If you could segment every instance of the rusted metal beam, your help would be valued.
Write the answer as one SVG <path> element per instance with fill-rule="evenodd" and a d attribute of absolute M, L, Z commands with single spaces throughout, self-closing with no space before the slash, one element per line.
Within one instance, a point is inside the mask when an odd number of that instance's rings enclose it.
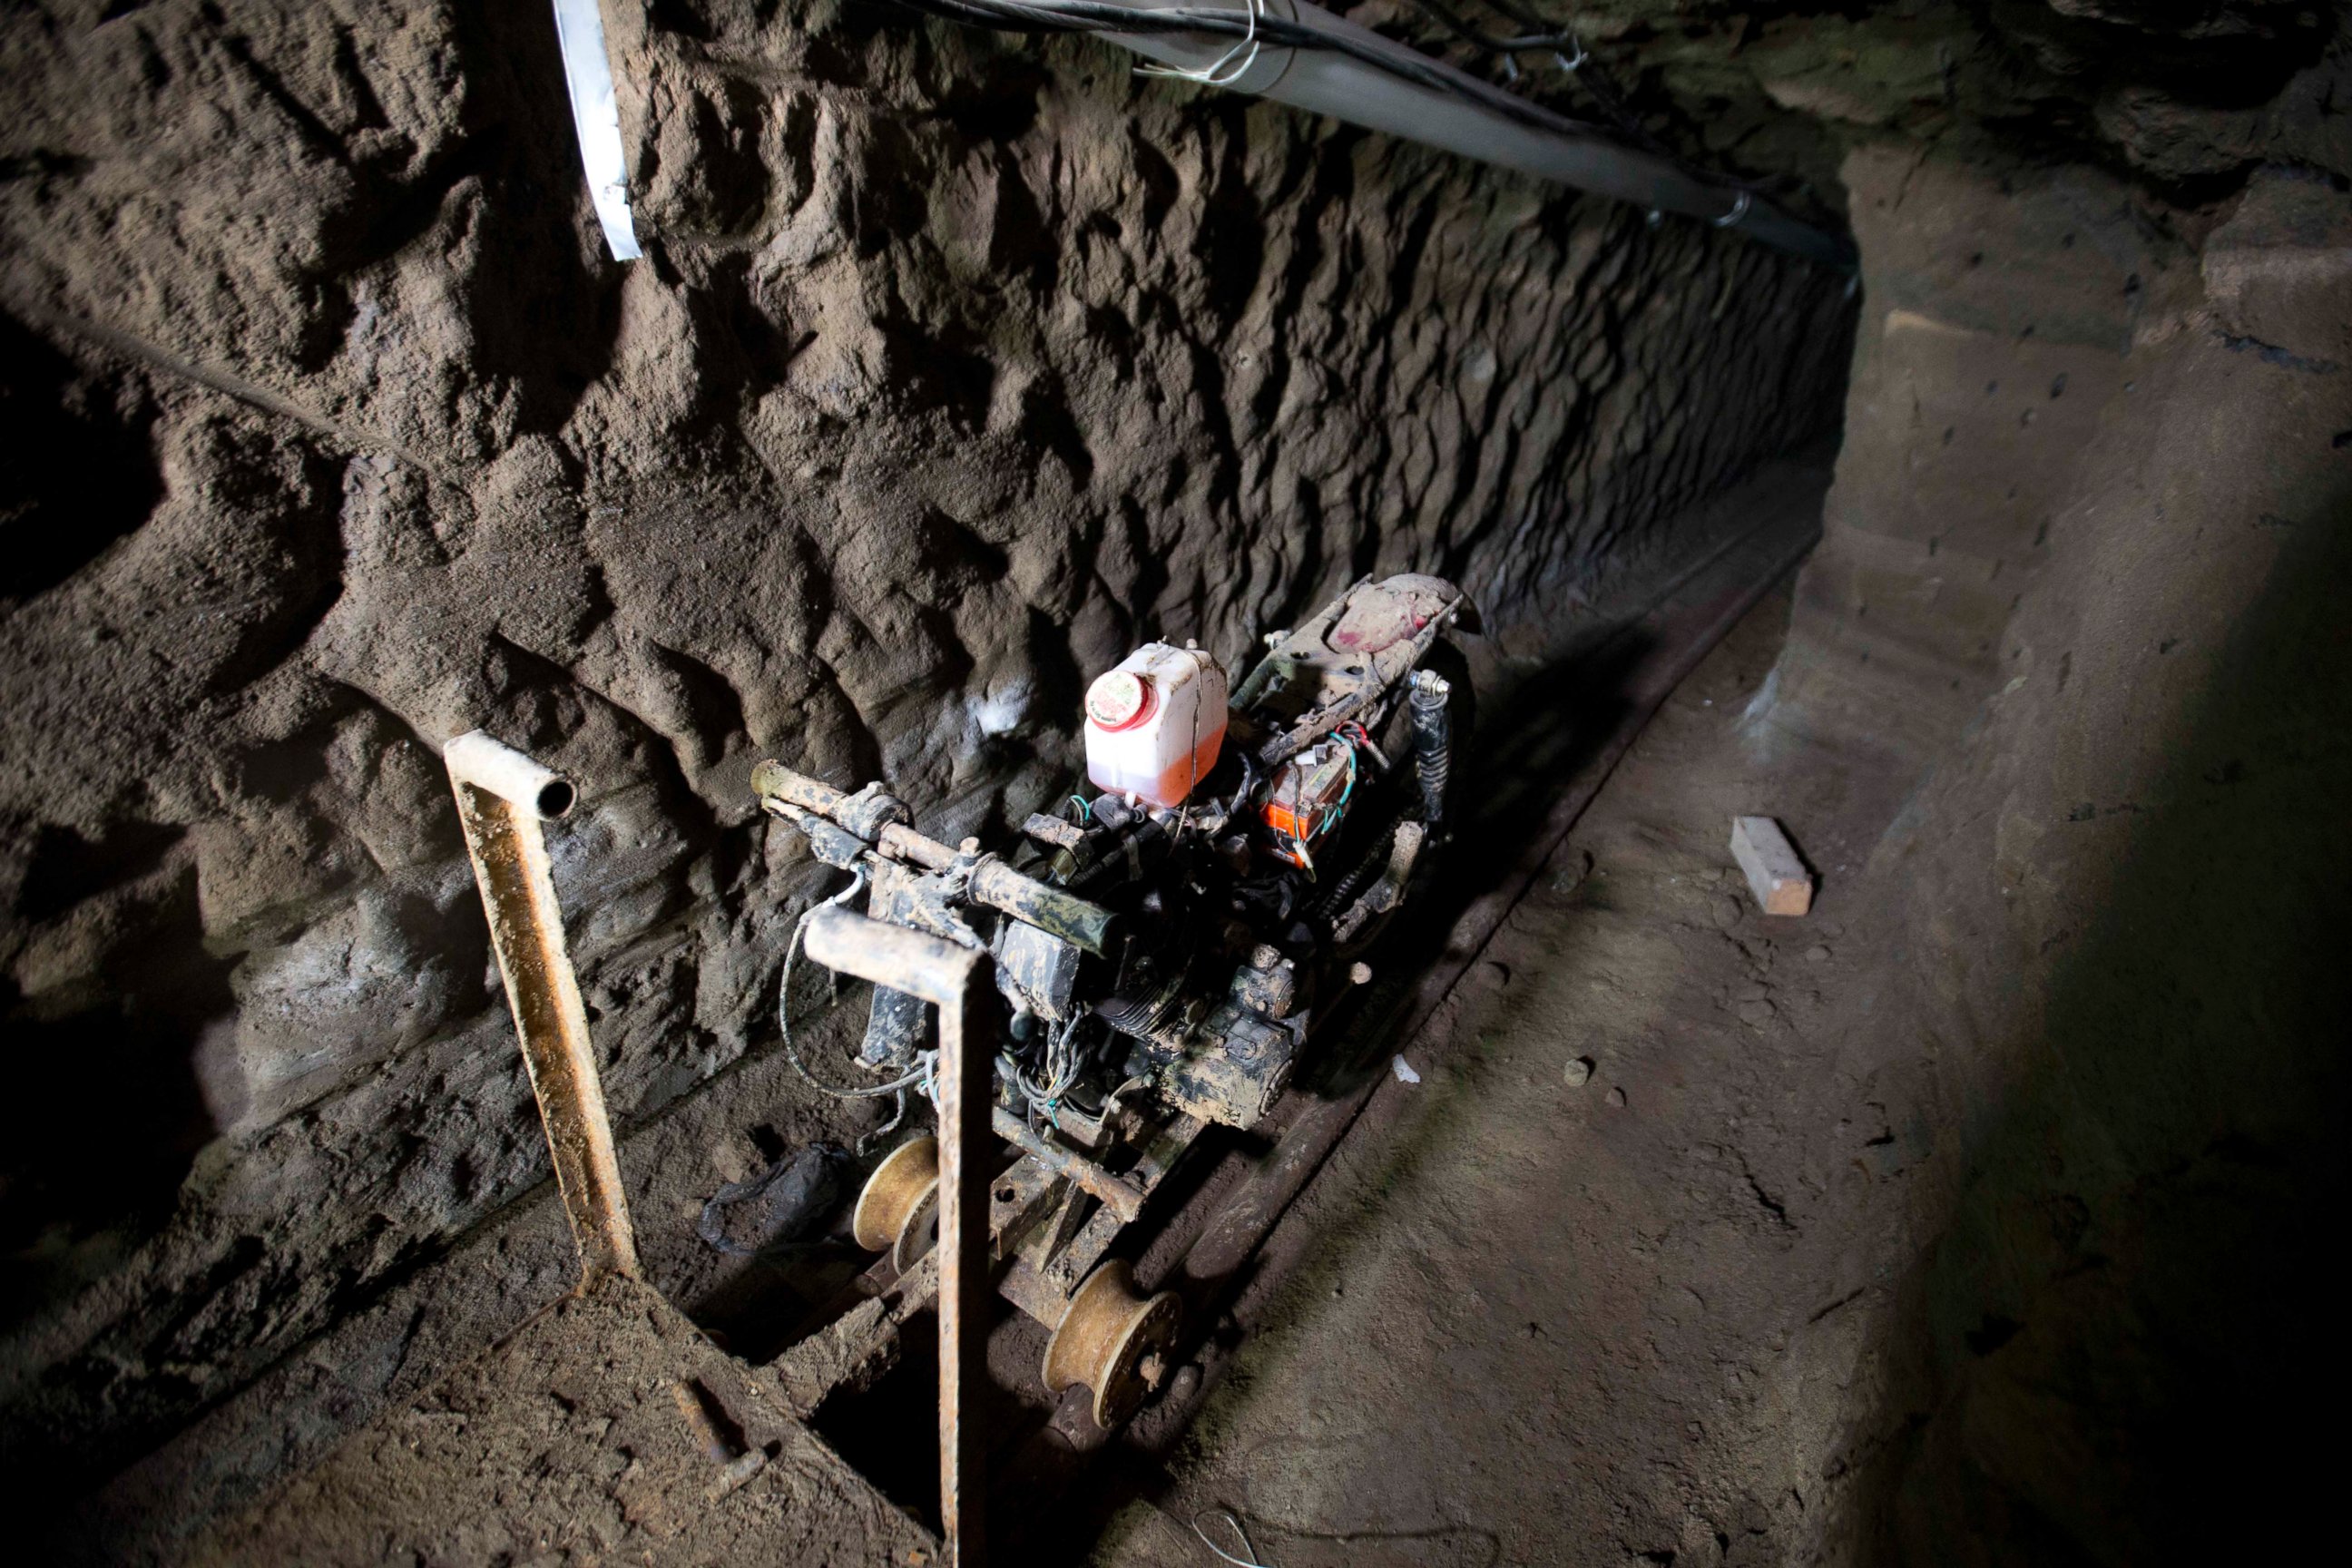
<path fill-rule="evenodd" d="M 580 1254 L 583 1292 L 608 1275 L 640 1272 L 634 1235 L 582 999 L 567 948 L 541 824 L 566 815 L 576 798 L 573 786 L 552 771 L 478 730 L 453 739 L 443 748 L 464 836 L 488 918 L 491 939 L 550 1147 L 556 1178 Z"/>
<path fill-rule="evenodd" d="M 988 1137 L 993 1092 L 996 996 L 990 957 L 942 939 L 872 921 L 835 906 L 826 906 L 810 919 L 804 949 L 812 961 L 918 997 L 938 1007 L 940 1046 L 938 1063 L 939 1237 L 934 1254 L 939 1271 L 940 1507 L 949 1568 L 980 1568 L 984 1555 L 985 1442 L 977 1418 L 985 1362 L 990 1184 Z"/>
<path fill-rule="evenodd" d="M 1064 1177 L 1101 1202 L 1124 1223 L 1133 1223 L 1141 1214 L 1147 1194 L 1130 1182 L 1106 1170 L 1079 1154 L 1048 1140 L 1022 1123 L 1012 1112 L 1000 1107 L 992 1113 L 992 1131 L 1055 1173 Z"/>
<path fill-rule="evenodd" d="M 1045 1269 L 1046 1282 L 1065 1299 L 1072 1294 L 1107 1254 L 1125 1225 L 1107 1208 L 1097 1212 L 1069 1242 L 1052 1256 Z M 1207 1124 L 1195 1116 L 1179 1115 L 1159 1131 L 1147 1146 L 1130 1175 L 1148 1197 L 1160 1185 L 1204 1131 Z"/>

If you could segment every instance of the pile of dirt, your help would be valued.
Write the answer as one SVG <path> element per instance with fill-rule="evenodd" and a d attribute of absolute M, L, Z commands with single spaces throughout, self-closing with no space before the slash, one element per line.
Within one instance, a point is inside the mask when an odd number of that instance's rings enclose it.
<path fill-rule="evenodd" d="M 716 1348 L 657 1295 L 634 1281 L 614 1277 L 585 1296 L 563 1300 L 412 1404 L 387 1413 L 268 1504 L 197 1543 L 191 1564 L 373 1564 L 393 1562 L 698 1564 L 751 1562 L 919 1564 L 941 1561 L 938 1538 L 874 1494 L 833 1452 L 786 1414 L 777 1385 Z"/>

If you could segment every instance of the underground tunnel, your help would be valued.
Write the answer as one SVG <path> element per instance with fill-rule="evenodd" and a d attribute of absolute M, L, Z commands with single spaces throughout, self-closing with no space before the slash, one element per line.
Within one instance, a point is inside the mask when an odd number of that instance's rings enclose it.
<path fill-rule="evenodd" d="M 37 0 L 0 16 L 0 996 L 15 1116 L 0 1152 L 0 1466 L 28 1563 L 478 1564 L 2093 1564 L 2326 1561 L 2347 1375 L 2326 1260 L 2344 1213 L 2352 819 L 2352 43 L 2325 0 L 1947 0 L 1753 6 L 1602 0 L 533 0 L 513 5 Z"/>

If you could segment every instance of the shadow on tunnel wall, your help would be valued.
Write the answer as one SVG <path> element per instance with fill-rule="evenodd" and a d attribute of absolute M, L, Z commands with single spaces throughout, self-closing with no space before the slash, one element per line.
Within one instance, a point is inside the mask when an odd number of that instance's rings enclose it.
<path fill-rule="evenodd" d="M 1881 1445 L 1858 1465 L 1853 1561 L 1931 1564 L 2301 1562 L 2338 1480 L 2336 1415 L 2351 1383 L 2338 1319 L 2339 1241 L 2351 1164 L 2342 1129 L 2352 991 L 2352 626 L 2342 608 L 2352 565 L 2352 492 L 2340 483 L 2301 520 L 2261 594 L 2236 621 L 2195 720 L 2170 748 L 2168 777 L 2151 799 L 2062 805 L 2071 823 L 2122 813 L 2136 819 L 2089 927 L 2026 955 L 2003 984 L 2046 986 L 2039 1026 L 1986 1047 L 1958 1027 L 1945 1052 L 1993 1051 L 2011 1076 L 1963 1110 L 1968 1151 L 1947 1222 L 1901 1286 L 1878 1347 L 1881 1408 L 1866 1419 Z M 1966 1015 L 1958 965 L 2000 975 L 2001 964 L 1953 943 L 1930 982 Z"/>

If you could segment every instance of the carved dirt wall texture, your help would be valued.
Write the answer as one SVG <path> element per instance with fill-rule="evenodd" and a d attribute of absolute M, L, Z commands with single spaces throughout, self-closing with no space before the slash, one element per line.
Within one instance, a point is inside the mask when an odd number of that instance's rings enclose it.
<path fill-rule="evenodd" d="M 1024 811 L 1066 776 L 1082 681 L 1145 637 L 1192 637 L 1230 659 L 1361 571 L 1420 568 L 1458 576 L 1483 599 L 1503 649 L 1538 656 L 1546 614 L 1676 548 L 1672 520 L 1753 466 L 1834 426 L 1850 342 L 1844 280 L 1726 236 L 1593 203 L 1411 146 L 1132 75 L 1110 48 L 961 34 L 870 6 L 613 7 L 648 257 L 612 264 L 590 219 L 544 6 L 100 5 L 14 9 L 0 28 L 5 466 L 0 466 L 0 992 L 18 1115 L 0 1162 L 7 1279 L 0 1442 L 17 1482 L 87 1480 L 122 1462 L 416 1267 L 544 1176 L 546 1157 L 493 975 L 436 746 L 480 725 L 570 771 L 584 790 L 558 870 L 616 1115 L 636 1119 L 696 1086 L 761 1037 L 783 931 L 817 877 L 748 810 L 748 765 L 771 752 L 844 783 L 881 774 L 957 826 Z"/>

